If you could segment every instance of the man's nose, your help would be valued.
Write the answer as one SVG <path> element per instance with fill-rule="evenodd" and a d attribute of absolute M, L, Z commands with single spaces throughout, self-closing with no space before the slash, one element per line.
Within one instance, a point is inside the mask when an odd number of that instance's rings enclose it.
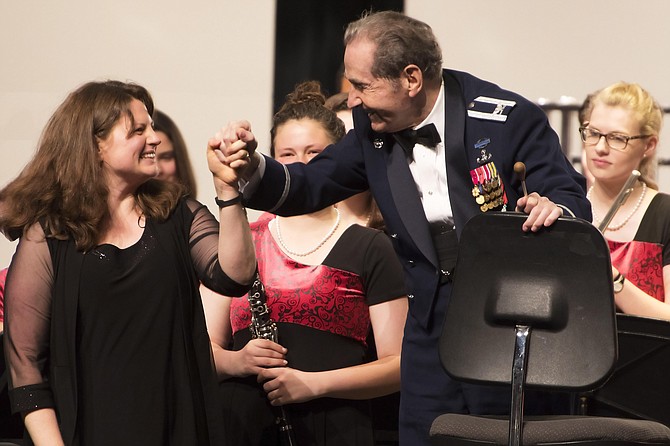
<path fill-rule="evenodd" d="M 354 88 L 350 89 L 348 94 L 347 103 L 348 108 L 352 108 L 361 104 L 362 102 L 357 91 Z"/>

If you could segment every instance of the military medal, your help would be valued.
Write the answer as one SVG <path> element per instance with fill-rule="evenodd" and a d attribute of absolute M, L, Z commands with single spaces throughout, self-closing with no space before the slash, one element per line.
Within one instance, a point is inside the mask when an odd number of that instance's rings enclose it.
<path fill-rule="evenodd" d="M 506 209 L 507 199 L 501 179 L 493 162 L 489 162 L 470 171 L 471 178 L 473 183 L 472 194 L 477 204 L 482 212 L 486 212 L 503 206 L 503 210 Z"/>

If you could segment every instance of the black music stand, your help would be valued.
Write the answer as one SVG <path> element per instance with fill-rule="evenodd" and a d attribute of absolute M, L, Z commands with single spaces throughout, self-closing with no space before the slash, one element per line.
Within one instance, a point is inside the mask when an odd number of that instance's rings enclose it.
<path fill-rule="evenodd" d="M 451 296 L 440 341 L 440 357 L 446 371 L 455 379 L 482 384 L 511 384 L 510 419 L 457 414 L 443 414 L 435 420 L 431 429 L 431 439 L 435 445 L 535 445 L 581 444 L 598 445 L 670 444 L 670 429 L 655 422 L 597 417 L 548 416 L 523 418 L 523 400 L 526 387 L 546 390 L 571 391 L 591 390 L 602 384 L 613 370 L 617 355 L 616 327 L 609 250 L 600 232 L 587 221 L 560 218 L 555 224 L 536 233 L 525 233 L 520 229 L 526 215 L 515 213 L 489 213 L 475 216 L 463 228 Z"/>
<path fill-rule="evenodd" d="M 585 413 L 589 415 L 612 416 L 658 421 L 670 427 L 670 321 L 647 318 L 617 313 L 617 321 L 619 356 L 614 372 L 606 383 L 600 388 L 585 395 Z"/>

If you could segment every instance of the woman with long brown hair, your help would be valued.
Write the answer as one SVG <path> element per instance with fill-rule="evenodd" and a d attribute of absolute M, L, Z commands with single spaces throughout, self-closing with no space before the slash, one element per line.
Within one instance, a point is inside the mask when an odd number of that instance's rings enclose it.
<path fill-rule="evenodd" d="M 0 191 L 0 230 L 11 238 L 21 237 L 6 283 L 6 353 L 10 376 L 10 394 L 13 410 L 22 413 L 29 436 L 35 444 L 110 445 L 220 444 L 221 439 L 218 403 L 212 396 L 216 384 L 198 285 L 200 281 L 216 291 L 233 295 L 244 294 L 255 270 L 255 258 L 247 221 L 230 167 L 219 161 L 210 146 L 208 157 L 220 208 L 218 221 L 202 204 L 186 197 L 180 184 L 157 181 L 156 148 L 161 142 L 152 126 L 153 101 L 147 90 L 136 84 L 108 81 L 87 83 L 70 94 L 54 113 L 44 130 L 36 154 L 16 179 Z M 228 159 L 231 166 L 240 161 Z"/>

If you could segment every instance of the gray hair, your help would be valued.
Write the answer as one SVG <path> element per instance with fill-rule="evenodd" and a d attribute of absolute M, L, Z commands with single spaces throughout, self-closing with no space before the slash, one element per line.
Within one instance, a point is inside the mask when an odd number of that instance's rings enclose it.
<path fill-rule="evenodd" d="M 372 75 L 378 78 L 393 80 L 397 79 L 406 66 L 412 64 L 417 65 L 422 71 L 426 79 L 433 80 L 441 77 L 442 61 L 442 55 L 440 47 L 430 26 L 425 23 L 394 11 L 382 11 L 373 13 L 369 12 L 364 14 L 361 18 L 349 24 L 344 35 L 344 41 L 345 47 L 354 40 L 361 38 L 367 39 L 375 43 L 377 47 L 374 56 Z"/>

